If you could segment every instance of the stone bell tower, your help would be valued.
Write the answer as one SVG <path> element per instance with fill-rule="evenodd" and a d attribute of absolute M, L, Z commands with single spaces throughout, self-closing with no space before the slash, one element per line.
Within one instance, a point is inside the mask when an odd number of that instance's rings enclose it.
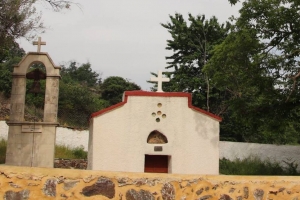
<path fill-rule="evenodd" d="M 9 127 L 7 147 L 6 158 L 6 165 L 40 167 L 53 167 L 54 163 L 55 140 L 56 136 L 56 127 L 58 126 L 57 117 L 59 87 L 60 71 L 60 67 L 54 65 L 54 64 L 48 53 L 40 52 L 41 46 L 46 44 L 45 42 L 41 42 L 41 37 L 37 42 L 33 42 L 33 44 L 38 46 L 37 52 L 28 52 L 25 56 L 14 68 L 12 76 L 13 76 L 11 98 L 11 108 L 9 121 L 7 123 Z M 38 63 L 45 65 L 46 73 L 43 75 L 46 80 L 44 111 L 43 122 L 30 122 L 24 120 L 25 99 L 26 93 L 26 78 L 33 77 L 34 81 L 39 81 L 39 75 L 26 73 L 31 65 Z"/>

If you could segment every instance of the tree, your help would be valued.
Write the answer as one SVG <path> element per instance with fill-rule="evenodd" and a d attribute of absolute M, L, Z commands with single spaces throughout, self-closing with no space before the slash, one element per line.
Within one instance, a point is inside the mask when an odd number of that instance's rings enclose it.
<path fill-rule="evenodd" d="M 122 98 L 124 91 L 139 90 L 141 90 L 140 86 L 139 86 L 134 83 L 124 79 L 124 78 L 116 76 L 113 76 L 106 78 L 101 86 L 101 90 L 102 98 L 107 101 L 108 101 L 110 105 L 113 105 L 122 101 Z"/>
<path fill-rule="evenodd" d="M 5 57 L 0 58 L 0 92 L 3 92 L 6 97 L 9 97 L 11 93 L 12 81 L 12 75 L 11 75 L 13 71 L 13 65 L 17 64 L 22 58 L 25 54 L 25 52 L 21 47 L 20 49 L 18 44 L 15 44 L 15 46 L 9 50 Z"/>
<path fill-rule="evenodd" d="M 37 11 L 34 5 L 37 1 L 41 2 L 45 2 L 51 6 L 54 11 L 59 11 L 66 8 L 67 9 L 70 7 L 71 1 L 59 0 L 1 0 L 0 5 L 0 61 L 4 59 L 9 52 L 10 49 L 16 46 L 16 39 L 24 37 L 29 40 L 33 39 L 37 33 L 42 33 L 45 29 L 43 24 L 41 20 L 42 13 Z"/>
<path fill-rule="evenodd" d="M 170 16 L 170 22 L 161 25 L 171 34 L 172 39 L 167 41 L 167 45 L 166 50 L 173 50 L 173 55 L 166 57 L 168 66 L 165 68 L 174 70 L 171 72 L 164 73 L 171 79 L 170 83 L 164 84 L 164 91 L 179 91 L 188 92 L 193 94 L 193 104 L 197 106 L 212 112 L 217 113 L 222 112 L 215 97 L 221 95 L 218 90 L 210 86 L 210 78 L 202 70 L 206 63 L 212 56 L 211 51 L 213 47 L 221 42 L 226 36 L 230 26 L 228 23 L 224 24 L 219 23 L 216 16 L 206 20 L 204 15 L 194 17 L 190 13 L 187 22 L 181 14 L 176 13 L 175 16 Z"/>
<path fill-rule="evenodd" d="M 71 61 L 69 67 L 62 66 L 61 74 L 65 82 L 78 82 L 89 87 L 98 87 L 101 82 L 101 75 L 98 73 L 92 70 L 91 65 L 89 62 L 82 64 L 78 67 L 76 62 L 75 61 Z"/>
<path fill-rule="evenodd" d="M 297 119 L 299 115 L 299 100 L 300 94 L 298 90 L 299 85 L 298 80 L 300 76 L 299 71 L 299 48 L 300 38 L 299 25 L 300 14 L 298 11 L 299 2 L 278 0 L 264 1 L 266 0 L 256 1 L 245 1 L 240 11 L 240 17 L 236 19 L 232 19 L 235 23 L 226 39 L 220 44 L 214 47 L 213 56 L 203 70 L 212 77 L 211 83 L 220 90 L 225 91 L 229 94 L 229 98 L 225 103 L 227 106 L 227 112 L 225 116 L 238 128 L 235 134 L 243 141 L 248 141 L 264 143 L 297 143 L 299 139 L 300 125 Z M 223 125 L 222 131 L 229 132 L 230 129 L 225 130 Z M 231 1 L 233 4 L 237 1 Z"/>

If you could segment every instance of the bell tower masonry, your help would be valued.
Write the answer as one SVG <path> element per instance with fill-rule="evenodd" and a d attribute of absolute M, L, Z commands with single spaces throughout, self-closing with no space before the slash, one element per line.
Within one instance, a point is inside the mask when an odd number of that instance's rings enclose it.
<path fill-rule="evenodd" d="M 60 67 L 55 66 L 47 52 L 41 52 L 41 45 L 46 45 L 46 43 L 41 41 L 40 36 L 37 42 L 33 42 L 33 44 L 38 46 L 37 52 L 28 52 L 23 59 L 14 67 L 13 74 L 11 98 L 11 108 L 9 121 L 7 123 L 9 127 L 7 147 L 6 158 L 6 165 L 40 167 L 53 167 L 54 161 L 55 142 L 56 134 L 56 128 L 58 125 L 57 119 L 58 101 L 59 87 L 60 71 Z M 40 79 L 46 79 L 44 110 L 43 120 L 31 122 L 24 119 L 26 88 L 26 79 L 33 79 L 38 84 Z M 40 63 L 43 64 L 46 70 L 45 74 L 34 71 L 27 73 L 31 65 Z"/>

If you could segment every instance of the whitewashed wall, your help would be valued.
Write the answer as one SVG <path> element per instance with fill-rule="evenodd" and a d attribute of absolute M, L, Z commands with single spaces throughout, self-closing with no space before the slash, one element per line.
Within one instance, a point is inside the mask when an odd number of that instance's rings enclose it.
<path fill-rule="evenodd" d="M 300 146 L 280 145 L 261 144 L 251 143 L 247 143 L 229 142 L 219 141 L 220 149 L 220 158 L 226 158 L 232 160 L 238 158 L 242 159 L 251 156 L 257 156 L 263 159 L 268 159 L 283 163 L 282 161 L 289 161 L 287 162 L 295 161 L 298 165 L 298 169 L 300 169 Z M 88 137 L 89 135 L 87 130 L 83 131 L 78 131 L 66 128 L 57 127 L 57 131 L 56 140 L 56 144 L 62 144 L 73 147 L 78 147 L 82 146 L 87 152 L 88 146 Z M 5 121 L 0 121 L 0 138 L 7 139 L 8 127 Z"/>
<path fill-rule="evenodd" d="M 286 166 L 283 161 L 291 162 L 296 161 L 294 162 L 298 164 L 298 170 L 300 170 L 300 146 L 282 145 L 261 144 L 253 143 L 226 142 L 222 141 L 220 143 L 219 141 L 220 153 L 220 158 L 226 158 L 230 160 L 233 160 L 237 158 L 242 159 L 252 156 L 254 156 L 258 157 L 262 160 L 267 160 L 274 161 L 278 162 L 282 164 L 282 166 Z"/>
<path fill-rule="evenodd" d="M 69 146 L 72 147 L 83 147 L 87 152 L 88 148 L 88 136 L 89 138 L 88 130 L 81 131 L 65 128 L 59 127 L 57 128 L 56 139 L 56 144 Z M 5 121 L 0 121 L 0 138 L 2 138 L 7 139 L 8 129 L 8 127 Z"/>

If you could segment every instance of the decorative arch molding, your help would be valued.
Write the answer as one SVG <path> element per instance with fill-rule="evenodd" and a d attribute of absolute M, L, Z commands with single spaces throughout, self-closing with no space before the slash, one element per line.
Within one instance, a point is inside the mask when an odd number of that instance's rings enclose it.
<path fill-rule="evenodd" d="M 14 66 L 12 85 L 11 102 L 11 107 L 10 122 L 23 122 L 24 120 L 25 99 L 26 91 L 26 74 L 31 65 L 35 63 L 41 63 L 44 65 L 46 72 L 46 88 L 45 92 L 44 115 L 44 122 L 50 122 L 57 123 L 57 117 L 58 95 L 59 91 L 60 67 L 54 65 L 54 64 L 48 53 L 40 52 L 29 52 L 18 64 Z"/>
<path fill-rule="evenodd" d="M 149 134 L 147 139 L 147 143 L 152 144 L 163 144 L 168 143 L 168 140 L 166 136 L 160 132 L 156 130 L 153 131 Z"/>

